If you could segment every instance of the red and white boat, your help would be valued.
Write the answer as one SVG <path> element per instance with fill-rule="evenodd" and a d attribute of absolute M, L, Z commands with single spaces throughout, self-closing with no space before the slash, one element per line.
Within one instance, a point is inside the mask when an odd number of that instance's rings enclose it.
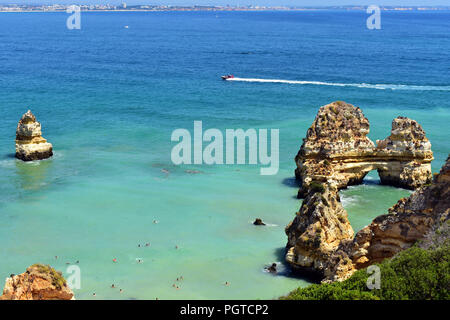
<path fill-rule="evenodd" d="M 226 80 L 234 78 L 234 75 L 230 74 L 226 75 L 221 76 L 222 80 Z"/>

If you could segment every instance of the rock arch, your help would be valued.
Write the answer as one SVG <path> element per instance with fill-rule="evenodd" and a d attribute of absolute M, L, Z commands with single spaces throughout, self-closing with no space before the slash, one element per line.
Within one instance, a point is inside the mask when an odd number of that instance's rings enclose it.
<path fill-rule="evenodd" d="M 297 166 L 295 176 L 303 182 L 297 197 L 304 199 L 301 207 L 295 218 L 285 229 L 288 239 L 285 259 L 293 268 L 318 273 L 328 281 L 341 280 L 349 276 L 357 269 L 391 256 L 397 252 L 408 247 L 427 232 L 436 221 L 448 216 L 449 179 L 438 177 L 436 181 L 447 181 L 443 184 L 422 188 L 412 195 L 410 200 L 401 199 L 397 205 L 390 209 L 390 215 L 377 217 L 372 224 L 358 232 L 355 237 L 346 212 L 340 201 L 338 190 L 354 184 L 360 184 L 369 171 L 377 170 L 382 183 L 412 189 L 432 183 L 431 163 L 433 156 L 430 143 L 423 129 L 416 121 L 403 117 L 398 117 L 392 121 L 392 128 L 390 136 L 383 140 L 377 140 L 376 145 L 367 137 L 369 130 L 369 122 L 360 109 L 348 103 L 337 101 L 320 108 L 295 159 Z M 436 212 L 432 206 L 436 201 L 422 201 L 427 196 L 436 193 L 436 190 L 444 190 L 438 201 L 445 203 Z M 450 166 L 448 162 L 441 173 L 442 177 L 448 177 Z M 417 208 L 417 213 L 410 215 Z M 421 201 L 426 204 L 421 206 Z"/>
<path fill-rule="evenodd" d="M 309 129 L 301 147 L 295 159 L 297 166 L 295 173 L 297 178 L 301 180 L 302 186 L 299 192 L 299 198 L 303 198 L 308 192 L 309 186 L 312 181 L 326 183 L 339 189 L 345 188 L 349 185 L 360 184 L 369 171 L 378 170 L 381 183 L 410 189 L 415 189 L 420 186 L 431 182 L 431 163 L 433 156 L 431 145 L 422 128 L 416 121 L 405 117 L 398 117 L 392 121 L 392 128 L 390 136 L 383 140 L 377 140 L 376 146 L 367 136 L 369 129 L 369 121 L 364 115 L 361 109 L 345 102 L 338 101 L 321 107 L 313 123 Z"/>

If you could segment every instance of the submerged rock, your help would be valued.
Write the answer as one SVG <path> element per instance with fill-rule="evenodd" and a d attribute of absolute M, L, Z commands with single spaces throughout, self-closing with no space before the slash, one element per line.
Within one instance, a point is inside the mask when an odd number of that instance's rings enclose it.
<path fill-rule="evenodd" d="M 11 277 L 6 279 L 6 281 L 2 296 L 0 296 L 0 300 L 74 300 L 74 295 L 72 291 L 68 286 L 61 273 L 49 266 L 40 264 L 36 264 L 29 267 L 24 273 L 17 275 L 11 275 Z"/>
<path fill-rule="evenodd" d="M 48 143 L 41 135 L 41 124 L 37 122 L 35 117 L 29 109 L 22 117 L 18 124 L 16 132 L 16 158 L 25 161 L 42 160 L 50 157 L 53 155 L 52 148 L 52 144 Z"/>
<path fill-rule="evenodd" d="M 272 263 L 270 266 L 266 267 L 266 270 L 271 273 L 277 273 L 277 265 L 276 263 Z"/>
<path fill-rule="evenodd" d="M 382 183 L 412 189 L 431 182 L 431 163 L 433 156 L 430 143 L 426 137 L 422 128 L 416 121 L 403 117 L 396 118 L 392 123 L 391 135 L 384 140 L 377 141 L 377 147 L 367 136 L 369 129 L 369 122 L 362 112 L 360 108 L 344 102 L 338 101 L 320 108 L 314 122 L 308 130 L 307 135 L 295 159 L 297 166 L 295 173 L 297 178 L 301 180 L 303 186 L 299 191 L 299 198 L 303 198 L 308 192 L 309 186 L 312 181 L 324 182 L 340 189 L 352 185 L 361 183 L 368 172 L 376 169 L 379 173 Z"/>
<path fill-rule="evenodd" d="M 253 223 L 255 225 L 263 225 L 261 226 L 267 225 L 261 220 L 263 219 L 258 218 L 257 217 Z"/>

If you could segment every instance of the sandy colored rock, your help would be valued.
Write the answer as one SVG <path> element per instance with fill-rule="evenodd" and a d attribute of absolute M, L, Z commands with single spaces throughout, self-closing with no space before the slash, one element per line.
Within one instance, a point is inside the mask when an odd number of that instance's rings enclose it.
<path fill-rule="evenodd" d="M 353 230 L 347 218 L 347 213 L 344 209 L 340 201 L 337 189 L 320 187 L 318 184 L 307 196 L 304 200 L 300 209 L 293 221 L 286 227 L 285 231 L 288 237 L 286 260 L 294 269 L 305 271 L 323 273 L 331 254 L 336 250 L 342 240 L 352 239 L 353 235 Z"/>
<path fill-rule="evenodd" d="M 295 159 L 297 167 L 295 173 L 297 178 L 302 181 L 302 186 L 299 192 L 299 199 L 307 195 L 309 186 L 312 181 L 324 182 L 340 189 L 352 185 L 361 183 L 368 172 L 374 170 L 378 171 L 382 183 L 390 185 L 413 189 L 431 182 L 431 163 L 433 156 L 430 143 L 426 137 L 422 128 L 416 121 L 403 117 L 396 118 L 392 123 L 391 135 L 386 139 L 377 141 L 377 147 L 367 136 L 369 129 L 369 122 L 359 107 L 339 101 L 324 106 L 320 108 L 314 121 L 309 129 L 301 147 Z"/>
<path fill-rule="evenodd" d="M 42 160 L 50 157 L 53 155 L 52 148 L 52 144 L 48 143 L 42 136 L 41 129 L 41 124 L 36 119 L 29 109 L 22 117 L 18 124 L 16 131 L 16 158 L 25 161 Z"/>
<path fill-rule="evenodd" d="M 449 182 L 450 178 L 450 166 L 449 159 L 432 183 L 431 163 L 433 156 L 430 143 L 423 129 L 416 121 L 403 117 L 394 118 L 390 136 L 374 145 L 367 136 L 369 132 L 369 122 L 360 109 L 344 102 L 336 102 L 321 107 L 295 159 L 297 164 L 296 175 L 302 182 L 302 187 L 299 191 L 299 197 L 304 197 L 302 206 L 296 217 L 286 228 L 288 239 L 285 259 L 295 270 L 312 271 L 321 276 L 327 282 L 344 280 L 357 270 L 391 257 L 424 238 L 443 223 L 447 223 L 450 204 Z M 339 200 L 338 190 L 349 185 L 361 183 L 367 173 L 372 170 L 377 170 L 382 183 L 417 190 L 408 198 L 403 198 L 384 215 L 375 218 L 370 225 L 359 231 L 354 237 L 346 212 Z"/>
<path fill-rule="evenodd" d="M 67 285 L 66 281 L 59 272 L 49 266 L 40 264 L 36 264 L 29 267 L 24 273 L 17 275 L 13 275 L 5 280 L 6 281 L 2 296 L 0 296 L 0 300 L 74 300 L 74 295 L 72 291 Z"/>
<path fill-rule="evenodd" d="M 394 206 L 389 209 L 388 214 L 379 216 L 373 220 L 371 224 L 358 232 L 352 241 L 343 241 L 330 259 L 325 271 L 325 281 L 344 280 L 357 270 L 391 257 L 403 250 L 409 248 L 419 240 L 426 239 L 429 235 L 434 234 L 437 229 L 448 229 L 450 208 L 450 156 L 439 173 L 431 184 L 418 189 L 409 197 L 400 199 Z M 343 261 L 352 261 L 344 265 Z"/>

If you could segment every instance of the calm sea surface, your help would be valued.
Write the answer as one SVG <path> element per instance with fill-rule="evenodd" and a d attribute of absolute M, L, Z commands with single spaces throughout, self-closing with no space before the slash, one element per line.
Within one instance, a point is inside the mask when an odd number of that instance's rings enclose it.
<path fill-rule="evenodd" d="M 293 178 L 294 157 L 319 107 L 336 100 L 343 100 L 361 107 L 371 124 L 370 139 L 377 140 L 389 135 L 392 118 L 401 115 L 418 120 L 425 130 L 434 150 L 433 172 L 439 170 L 449 152 L 450 94 L 450 12 L 382 13 L 382 30 L 367 30 L 365 12 L 238 12 L 82 13 L 82 30 L 66 30 L 66 13 L 0 13 L 0 279 L 23 272 L 27 266 L 37 262 L 48 263 L 65 273 L 67 264 L 78 260 L 81 271 L 81 289 L 75 291 L 77 299 L 208 299 L 275 298 L 309 282 L 292 276 L 284 265 L 279 276 L 263 272 L 264 265 L 282 261 L 286 238 L 284 230 L 302 203 L 295 198 L 297 186 Z M 193 120 L 203 120 L 203 128 L 280 128 L 280 170 L 276 176 L 260 176 L 258 166 L 174 166 L 170 161 L 171 132 L 178 127 L 193 130 Z M 354 229 L 360 229 L 410 191 L 381 186 L 374 171 L 366 179 L 364 184 L 342 191 L 342 200 Z M 53 143 L 55 155 L 51 160 L 25 163 L 13 159 L 15 131 L 18 120 L 30 108 L 42 124 L 44 137 Z M 219 76 L 228 73 L 245 78 L 324 82 L 328 85 L 266 82 L 224 82 Z M 271 225 L 255 228 L 251 223 L 258 216 Z M 124 292 L 110 288 L 113 283 Z M 148 242 L 150 247 L 137 247 Z M 184 281 L 175 282 L 182 274 Z"/>

